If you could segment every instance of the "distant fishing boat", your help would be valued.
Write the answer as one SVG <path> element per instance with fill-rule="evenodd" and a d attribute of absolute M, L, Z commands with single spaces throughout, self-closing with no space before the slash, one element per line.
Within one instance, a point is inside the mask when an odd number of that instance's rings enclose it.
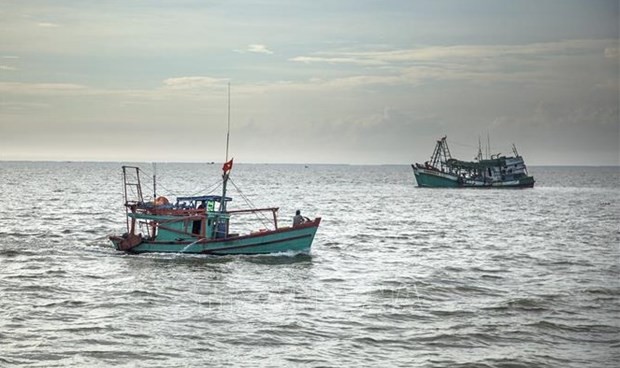
<path fill-rule="evenodd" d="M 321 220 L 320 216 L 313 220 L 307 219 L 294 226 L 280 226 L 277 217 L 278 207 L 228 210 L 226 205 L 233 199 L 227 196 L 227 185 L 233 165 L 233 159 L 228 160 L 228 147 L 230 127 L 230 98 L 226 152 L 226 160 L 223 166 L 222 185 L 222 195 L 207 194 L 198 196 L 177 197 L 175 202 L 171 203 L 167 198 L 156 194 L 156 175 L 154 169 L 153 180 L 153 201 L 144 201 L 140 174 L 142 170 L 135 166 L 122 166 L 127 229 L 123 235 L 109 237 L 116 250 L 137 253 L 153 252 L 170 253 L 189 253 L 222 255 L 235 254 L 263 254 L 287 252 L 309 252 Z M 233 232 L 233 219 L 244 214 L 263 215 L 262 220 L 272 222 L 265 227 L 244 233 Z M 270 213 L 270 219 L 263 214 Z"/>
<path fill-rule="evenodd" d="M 446 188 L 532 188 L 535 182 L 534 178 L 528 174 L 523 158 L 518 153 L 515 145 L 513 143 L 513 150 L 514 156 L 509 157 L 492 154 L 489 158 L 483 159 L 480 144 L 479 145 L 478 155 L 474 161 L 462 161 L 451 157 L 446 135 L 437 141 L 431 160 L 421 164 L 412 164 L 413 172 L 419 187 Z"/>

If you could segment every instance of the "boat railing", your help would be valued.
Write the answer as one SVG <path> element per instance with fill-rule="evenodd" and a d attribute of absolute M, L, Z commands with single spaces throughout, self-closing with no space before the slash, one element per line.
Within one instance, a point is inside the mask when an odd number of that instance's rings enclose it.
<path fill-rule="evenodd" d="M 132 206 L 132 213 L 160 216 L 171 216 L 178 217 L 177 221 L 192 220 L 205 217 L 210 213 L 216 214 L 219 212 L 207 211 L 203 208 L 195 208 L 191 209 L 166 206 L 157 206 L 140 204 L 136 206 Z M 278 207 L 268 207 L 265 208 L 230 210 L 223 213 L 229 216 L 234 215 L 239 215 L 254 214 L 264 212 L 269 212 L 272 214 L 272 218 L 267 220 L 271 221 L 276 229 L 278 228 L 277 215 Z"/>
<path fill-rule="evenodd" d="M 205 210 L 201 208 L 197 209 L 179 208 L 167 206 L 138 206 L 135 208 L 135 212 L 139 213 L 157 215 L 183 216 L 191 216 L 196 215 L 205 214 Z"/>
<path fill-rule="evenodd" d="M 276 213 L 280 209 L 277 207 L 269 207 L 265 208 L 249 209 L 231 210 L 227 211 L 227 213 L 232 214 L 247 214 L 259 212 L 269 212 Z"/>

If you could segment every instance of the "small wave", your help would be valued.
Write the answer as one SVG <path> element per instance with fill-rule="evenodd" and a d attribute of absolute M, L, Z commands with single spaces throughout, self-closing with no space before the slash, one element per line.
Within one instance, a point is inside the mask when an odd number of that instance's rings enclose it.
<path fill-rule="evenodd" d="M 0 235 L 9 237 L 22 238 L 30 237 L 33 234 L 29 233 L 25 233 L 7 232 L 1 232 Z"/>
<path fill-rule="evenodd" d="M 24 366 L 28 364 L 28 362 L 24 360 L 20 360 L 8 358 L 9 357 L 0 356 L 0 363 L 5 363 L 9 365 L 22 366 Z"/>
<path fill-rule="evenodd" d="M 270 265 L 274 265 L 299 263 L 310 262 L 312 261 L 312 257 L 309 253 L 305 252 L 300 252 L 289 251 L 285 252 L 276 253 L 268 254 L 246 255 L 241 255 L 240 257 L 252 263 Z"/>
<path fill-rule="evenodd" d="M 49 270 L 45 271 L 45 274 L 50 275 L 64 275 L 68 274 L 67 271 L 60 269 L 51 269 L 53 270 Z"/>
<path fill-rule="evenodd" d="M 333 365 L 333 361 L 313 358 L 290 357 L 284 357 L 285 360 L 292 363 L 296 366 L 316 366 L 325 367 Z"/>
<path fill-rule="evenodd" d="M 321 278 L 320 281 L 323 282 L 327 283 L 342 282 L 346 281 L 345 279 L 334 277 L 330 277 L 328 278 Z"/>
<path fill-rule="evenodd" d="M 428 312 L 431 314 L 440 317 L 465 317 L 475 315 L 475 312 L 461 309 L 454 309 L 452 310 L 432 310 Z"/>
<path fill-rule="evenodd" d="M 415 286 L 411 287 L 406 285 L 400 285 L 402 286 L 391 288 L 382 288 L 371 290 L 365 293 L 367 294 L 380 299 L 386 299 L 393 302 L 407 300 L 419 300 L 420 296 L 416 287 Z"/>
<path fill-rule="evenodd" d="M 389 236 L 384 236 L 385 239 L 396 240 L 409 240 L 409 238 L 408 236 L 400 235 L 387 235 Z"/>
<path fill-rule="evenodd" d="M 554 322 L 546 320 L 542 320 L 537 322 L 525 325 L 532 327 L 545 330 L 549 330 L 565 332 L 586 333 L 590 333 L 609 334 L 613 336 L 617 336 L 620 332 L 620 327 L 608 325 L 602 325 L 598 324 L 586 325 L 581 324 L 579 325 L 569 325 L 557 322 Z"/>
<path fill-rule="evenodd" d="M 293 345 L 296 343 L 289 343 L 284 340 L 276 335 L 267 336 L 263 335 L 255 336 L 253 334 L 242 339 L 228 339 L 227 342 L 233 345 L 237 345 L 244 346 L 248 345 L 252 346 L 259 345 L 265 347 L 271 346 L 272 347 L 276 347 L 284 345 Z"/>
<path fill-rule="evenodd" d="M 323 246 L 331 247 L 335 246 L 339 246 L 342 244 L 338 242 L 325 242 L 324 241 Z"/>
<path fill-rule="evenodd" d="M 508 272 L 507 270 L 503 269 L 499 269 L 487 268 L 479 267 L 476 266 L 471 268 L 471 270 L 475 272 L 488 273 L 504 273 Z"/>
<path fill-rule="evenodd" d="M 106 361 L 111 362 L 125 361 L 130 362 L 159 361 L 167 360 L 170 358 L 176 358 L 181 357 L 179 353 L 160 351 L 149 351 L 148 354 L 130 351 L 126 349 L 121 351 L 117 350 L 112 350 L 108 351 L 104 350 L 90 350 L 86 349 L 82 351 L 67 351 L 62 353 L 70 357 L 79 356 L 86 356 Z"/>
<path fill-rule="evenodd" d="M 540 360 L 532 361 L 532 359 L 527 359 L 515 357 L 513 358 L 486 358 L 482 361 L 479 361 L 474 364 L 468 364 L 461 366 L 456 367 L 478 367 L 507 368 L 525 368 L 538 367 L 542 368 L 549 367 L 553 367 L 553 365 L 547 364 L 544 360 Z"/>
<path fill-rule="evenodd" d="M 168 299 L 171 297 L 157 293 L 144 290 L 133 290 L 126 294 L 130 295 L 142 297 L 153 297 L 159 299 L 161 298 Z"/>
<path fill-rule="evenodd" d="M 77 334 L 81 333 L 98 332 L 106 332 L 112 329 L 111 327 L 89 326 L 84 326 L 82 327 L 68 327 L 60 329 L 57 331 L 69 332 L 67 333 Z"/>
<path fill-rule="evenodd" d="M 123 346 L 126 344 L 121 340 L 112 340 L 100 338 L 96 339 L 92 338 L 82 339 L 78 340 L 78 342 L 87 346 Z M 76 333 L 85 333 L 94 332 L 92 328 L 86 328 L 76 331 L 62 330 L 63 332 Z"/>
<path fill-rule="evenodd" d="M 0 249 L 0 255 L 1 257 L 12 258 L 16 257 L 23 254 L 25 253 L 20 251 L 9 249 Z"/>
<path fill-rule="evenodd" d="M 62 301 L 54 302 L 43 304 L 34 307 L 46 308 L 51 307 L 67 306 L 72 307 L 86 305 L 87 303 L 83 301 L 75 300 L 64 300 Z"/>
<path fill-rule="evenodd" d="M 481 333 L 440 333 L 428 336 L 414 337 L 408 339 L 408 344 L 421 342 L 427 345 L 435 347 L 456 348 L 471 348 L 483 346 L 489 346 L 495 342 L 495 337 L 492 335 Z"/>
<path fill-rule="evenodd" d="M 598 296 L 602 295 L 611 297 L 620 296 L 620 288 L 616 288 L 596 287 L 591 287 L 589 288 L 585 288 L 583 291 L 584 293 Z"/>
<path fill-rule="evenodd" d="M 497 280 L 504 279 L 504 277 L 497 275 L 488 275 L 484 274 L 480 276 L 483 279 L 488 279 Z"/>
<path fill-rule="evenodd" d="M 509 309 L 527 311 L 534 312 L 538 311 L 539 312 L 547 310 L 547 303 L 541 300 L 532 298 L 515 298 L 517 299 L 512 299 L 507 302 L 506 305 Z"/>
<path fill-rule="evenodd" d="M 454 287 L 455 294 L 456 293 L 464 295 L 467 294 L 467 295 L 476 294 L 483 296 L 498 296 L 503 295 L 496 290 L 484 287 L 471 285 L 458 285 Z"/>

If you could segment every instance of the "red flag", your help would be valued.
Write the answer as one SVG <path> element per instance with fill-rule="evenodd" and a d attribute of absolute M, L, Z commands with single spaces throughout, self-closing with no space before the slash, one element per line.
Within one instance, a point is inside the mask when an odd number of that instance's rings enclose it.
<path fill-rule="evenodd" d="M 223 170 L 224 174 L 228 174 L 228 172 L 232 169 L 233 163 L 233 159 L 230 160 L 224 163 L 222 170 Z"/>

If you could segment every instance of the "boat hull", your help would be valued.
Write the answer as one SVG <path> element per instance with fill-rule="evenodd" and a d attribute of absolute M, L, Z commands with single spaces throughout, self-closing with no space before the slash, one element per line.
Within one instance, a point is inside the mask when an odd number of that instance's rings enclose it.
<path fill-rule="evenodd" d="M 421 168 L 414 165 L 412 165 L 413 170 L 416 181 L 419 187 L 438 188 L 532 188 L 535 182 L 533 177 L 529 176 L 516 180 L 487 182 L 476 180 L 469 180 L 463 179 L 457 176 L 435 170 Z"/>
<path fill-rule="evenodd" d="M 414 175 L 419 187 L 446 188 L 455 188 L 459 187 L 458 178 L 454 176 L 449 175 L 437 172 L 432 172 L 429 170 L 424 170 L 413 167 Z"/>
<path fill-rule="evenodd" d="M 110 239 L 117 250 L 135 253 L 177 253 L 200 254 L 230 255 L 235 254 L 262 254 L 292 252 L 297 253 L 308 253 L 317 230 L 321 219 L 319 218 L 296 227 L 282 228 L 277 230 L 257 232 L 249 235 L 212 240 L 197 239 L 193 241 L 161 242 L 145 240 L 130 248 L 124 247 L 118 237 L 111 237 Z"/>

